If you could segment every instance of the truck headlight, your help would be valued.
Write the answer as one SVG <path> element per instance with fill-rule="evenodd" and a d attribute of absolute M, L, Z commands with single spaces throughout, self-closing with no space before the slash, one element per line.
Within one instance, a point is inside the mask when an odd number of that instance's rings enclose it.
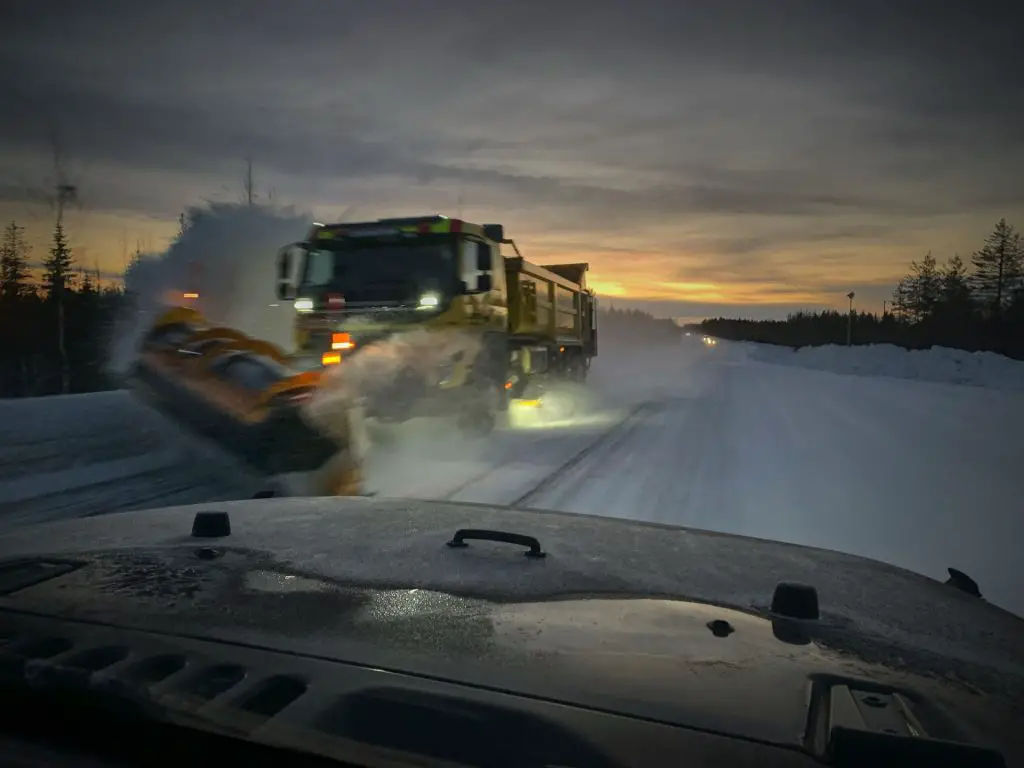
<path fill-rule="evenodd" d="M 424 309 L 434 308 L 438 306 L 440 301 L 439 296 L 433 293 L 423 294 L 419 300 L 419 308 Z"/>
<path fill-rule="evenodd" d="M 311 312 L 314 308 L 313 300 L 308 298 L 299 298 L 294 301 L 294 307 L 297 312 Z"/>

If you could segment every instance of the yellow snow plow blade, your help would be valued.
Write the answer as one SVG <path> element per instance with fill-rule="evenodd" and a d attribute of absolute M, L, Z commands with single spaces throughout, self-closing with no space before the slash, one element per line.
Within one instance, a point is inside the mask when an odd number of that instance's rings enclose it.
<path fill-rule="evenodd" d="M 307 407 L 319 388 L 320 371 L 295 372 L 288 365 L 288 358 L 280 348 L 233 329 L 211 325 L 194 309 L 179 306 L 164 313 L 143 339 L 131 380 L 132 388 L 159 412 L 210 441 L 266 479 L 303 477 L 300 485 L 309 495 L 361 495 L 363 482 L 360 444 L 361 414 L 355 404 L 332 404 L 329 426 L 313 421 Z"/>

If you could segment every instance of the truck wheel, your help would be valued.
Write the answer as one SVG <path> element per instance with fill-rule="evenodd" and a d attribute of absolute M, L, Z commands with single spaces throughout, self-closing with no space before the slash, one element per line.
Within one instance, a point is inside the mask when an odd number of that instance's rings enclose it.
<path fill-rule="evenodd" d="M 485 437 L 493 432 L 496 424 L 496 419 L 494 413 L 488 413 L 481 409 L 475 409 L 460 414 L 457 420 L 457 425 L 460 431 L 465 435 L 471 437 Z"/>
<path fill-rule="evenodd" d="M 470 406 L 461 412 L 457 418 L 457 426 L 465 435 L 473 437 L 483 437 L 492 433 L 497 425 L 498 415 L 502 410 L 501 403 L 506 397 L 504 387 L 496 384 L 492 384 L 478 393 Z"/>
<path fill-rule="evenodd" d="M 578 361 L 578 376 L 577 381 L 582 382 L 586 382 L 591 364 L 591 358 L 581 354 Z"/>
<path fill-rule="evenodd" d="M 585 360 L 582 354 L 572 354 L 567 361 L 564 379 L 573 382 L 585 382 L 587 375 L 587 368 Z"/>

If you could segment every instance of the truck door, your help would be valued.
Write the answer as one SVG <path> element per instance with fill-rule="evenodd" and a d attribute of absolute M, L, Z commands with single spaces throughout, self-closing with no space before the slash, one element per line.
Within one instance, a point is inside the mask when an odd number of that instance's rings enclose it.
<path fill-rule="evenodd" d="M 460 256 L 460 277 L 465 284 L 469 294 L 479 296 L 479 301 L 475 303 L 486 316 L 505 315 L 507 311 L 507 298 L 504 262 L 497 246 L 487 241 L 470 236 L 465 236 L 462 241 Z"/>

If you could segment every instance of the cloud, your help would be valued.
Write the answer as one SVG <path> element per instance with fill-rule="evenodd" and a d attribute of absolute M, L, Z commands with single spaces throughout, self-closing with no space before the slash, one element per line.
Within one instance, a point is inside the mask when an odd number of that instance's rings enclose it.
<path fill-rule="evenodd" d="M 179 2 L 165 5 L 99 1 L 5 8 L 10 39 L 0 49 L 0 89 L 6 94 L 0 122 L 0 198 L 19 198 L 28 161 L 48 171 L 47 130 L 58 128 L 94 208 L 171 218 L 199 197 L 237 198 L 244 155 L 255 158 L 259 190 L 319 214 L 356 204 L 365 216 L 452 209 L 461 199 L 474 216 L 505 221 L 545 255 L 593 250 L 602 280 L 629 278 L 611 249 L 632 249 L 649 285 L 698 268 L 725 289 L 758 273 L 762 282 L 801 286 L 826 279 L 890 279 L 910 254 L 929 247 L 966 250 L 985 233 L 983 222 L 1024 214 L 1024 177 L 1009 170 L 1024 164 L 1024 67 L 1013 7 L 998 14 L 912 2 L 823 3 L 795 0 L 669 4 L 656 0 L 612 4 L 447 0 L 429 7 L 407 0 Z"/>

